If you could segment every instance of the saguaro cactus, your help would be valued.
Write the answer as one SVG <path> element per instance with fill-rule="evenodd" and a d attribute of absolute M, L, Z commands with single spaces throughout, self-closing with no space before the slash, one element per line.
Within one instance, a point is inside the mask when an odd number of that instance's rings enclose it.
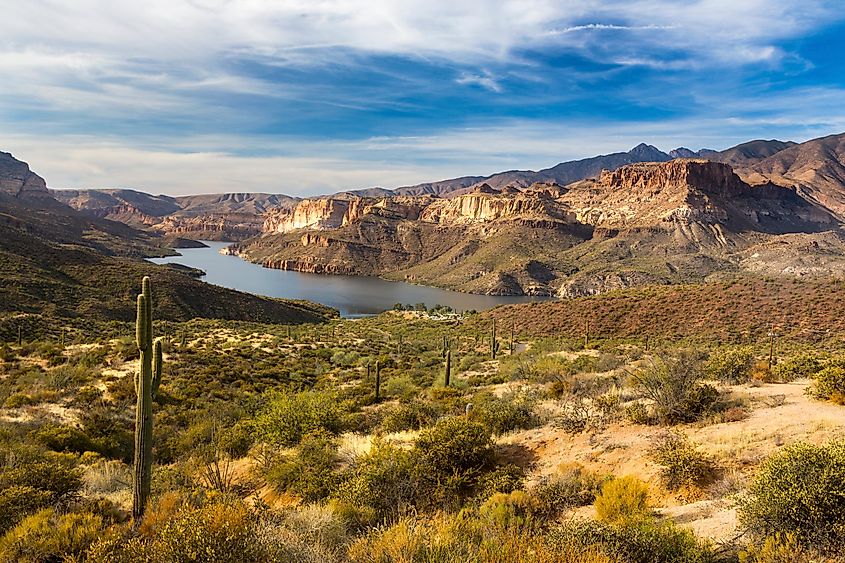
<path fill-rule="evenodd" d="M 451 350 L 447 350 L 446 354 L 445 369 L 445 385 L 447 388 L 450 384 L 451 368 Z"/>
<path fill-rule="evenodd" d="M 493 360 L 495 360 L 498 346 L 496 339 L 496 322 L 494 318 L 492 322 L 491 339 L 491 356 Z"/>
<path fill-rule="evenodd" d="M 162 346 L 161 339 L 152 340 L 152 299 L 149 276 L 142 279 L 142 292 L 137 299 L 136 342 L 140 353 L 139 370 L 135 377 L 135 387 L 137 399 L 136 408 L 134 471 L 133 494 L 133 518 L 137 524 L 143 515 L 150 492 L 152 461 L 152 440 L 153 430 L 152 401 L 156 396 L 160 384 L 162 371 Z"/>
<path fill-rule="evenodd" d="M 380 388 L 381 380 L 380 371 L 381 367 L 380 366 L 380 362 L 377 360 L 375 364 L 375 402 L 378 402 L 380 399 Z"/>

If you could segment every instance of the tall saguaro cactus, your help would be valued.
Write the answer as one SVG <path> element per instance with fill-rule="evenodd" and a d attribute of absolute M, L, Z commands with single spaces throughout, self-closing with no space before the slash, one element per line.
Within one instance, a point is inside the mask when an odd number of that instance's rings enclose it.
<path fill-rule="evenodd" d="M 491 356 L 494 361 L 496 358 L 497 350 L 498 346 L 496 338 L 496 322 L 494 317 L 492 322 L 491 339 Z"/>
<path fill-rule="evenodd" d="M 448 387 L 450 386 L 451 370 L 451 350 L 447 350 L 446 354 L 445 371 L 445 386 Z"/>
<path fill-rule="evenodd" d="M 161 339 L 152 340 L 152 300 L 150 278 L 145 276 L 142 281 L 142 292 L 137 299 L 136 342 L 140 353 L 139 370 L 135 377 L 135 387 L 137 399 L 136 408 L 134 471 L 133 496 L 133 517 L 136 523 L 140 521 L 145 509 L 150 492 L 152 461 L 152 442 L 153 428 L 152 401 L 156 396 L 160 384 L 162 371 L 162 346 Z"/>
<path fill-rule="evenodd" d="M 375 402 L 379 402 L 381 397 L 380 396 L 381 375 L 380 374 L 381 368 L 379 360 L 376 360 L 375 367 Z"/>

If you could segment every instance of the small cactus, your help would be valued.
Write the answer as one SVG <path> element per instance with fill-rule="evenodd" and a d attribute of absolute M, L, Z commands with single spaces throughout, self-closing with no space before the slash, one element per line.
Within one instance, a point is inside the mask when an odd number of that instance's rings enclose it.
<path fill-rule="evenodd" d="M 137 525 L 143 516 L 150 492 L 152 461 L 152 445 L 153 427 L 152 402 L 156 396 L 160 384 L 162 371 L 162 343 L 160 338 L 153 341 L 152 330 L 152 301 L 149 277 L 144 277 L 142 283 L 142 292 L 137 299 L 136 341 L 140 354 L 139 370 L 135 377 L 135 387 L 137 399 L 136 406 L 134 470 L 133 478 L 133 517 Z"/>

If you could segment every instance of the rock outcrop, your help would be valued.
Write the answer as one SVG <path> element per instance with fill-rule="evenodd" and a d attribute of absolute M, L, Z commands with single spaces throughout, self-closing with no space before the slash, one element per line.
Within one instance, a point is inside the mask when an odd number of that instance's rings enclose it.
<path fill-rule="evenodd" d="M 16 197 L 22 197 L 49 198 L 50 196 L 45 180 L 31 170 L 28 164 L 16 159 L 8 152 L 0 152 L 0 192 Z"/>
<path fill-rule="evenodd" d="M 309 272 L 374 275 L 488 294 L 587 295 L 643 284 L 688 282 L 704 279 L 713 272 L 760 267 L 744 253 L 745 249 L 797 232 L 812 239 L 837 226 L 837 219 L 829 211 L 803 198 L 796 189 L 771 184 L 748 185 L 728 165 L 701 159 L 676 159 L 665 162 L 631 164 L 567 186 L 547 182 L 528 185 L 510 184 L 498 189 L 485 182 L 449 198 L 429 196 L 357 197 L 353 195 L 305 200 L 292 208 L 269 211 L 262 236 L 247 241 L 233 249 L 243 257 L 270 267 Z M 828 254 L 840 244 L 836 238 L 822 247 Z M 792 271 L 813 271 L 813 263 L 794 267 Z"/>

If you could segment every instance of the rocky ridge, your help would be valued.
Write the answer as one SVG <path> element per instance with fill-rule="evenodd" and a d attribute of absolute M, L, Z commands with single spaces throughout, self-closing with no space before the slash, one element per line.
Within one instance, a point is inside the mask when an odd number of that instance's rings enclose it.
<path fill-rule="evenodd" d="M 269 267 L 324 273 L 375 275 L 489 294 L 591 294 L 634 285 L 702 280 L 713 273 L 753 267 L 747 250 L 761 244 L 774 245 L 780 236 L 801 233 L 811 238 L 838 228 L 838 216 L 800 195 L 794 188 L 767 183 L 752 186 L 742 180 L 728 165 L 700 159 L 677 159 L 667 162 L 631 164 L 567 186 L 546 183 L 520 187 L 512 183 L 499 190 L 485 183 L 454 197 L 412 196 L 305 200 L 290 210 L 270 211 L 262 236 L 235 246 L 233 252 Z M 838 239 L 826 240 L 824 271 L 840 271 L 842 260 L 829 260 L 830 255 L 845 255 L 845 248 Z M 816 266 L 782 264 L 783 273 L 806 273 Z"/>

